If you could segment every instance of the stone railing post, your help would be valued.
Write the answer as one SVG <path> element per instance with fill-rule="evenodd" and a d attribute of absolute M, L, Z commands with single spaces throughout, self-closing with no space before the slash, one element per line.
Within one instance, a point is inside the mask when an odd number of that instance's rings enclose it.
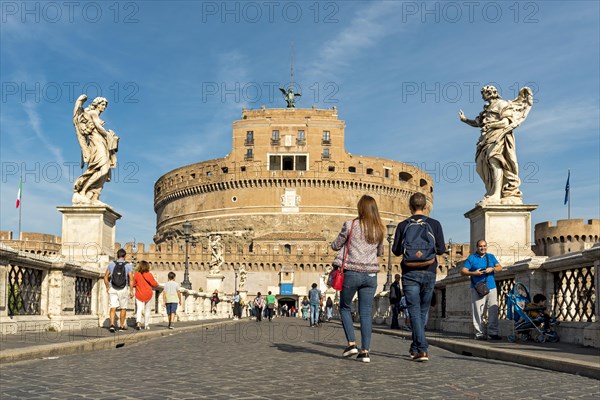
<path fill-rule="evenodd" d="M 60 320 L 64 309 L 68 310 L 74 314 L 74 281 L 72 277 L 64 277 L 62 270 L 54 269 L 47 272 L 45 281 L 47 282 L 47 290 L 43 291 L 43 293 L 47 293 L 47 315 L 50 320 L 56 320 L 56 324 L 60 324 Z M 63 304 L 63 285 L 73 289 L 72 292 L 70 304 Z M 53 326 L 52 329 L 60 330 L 60 326 Z"/>

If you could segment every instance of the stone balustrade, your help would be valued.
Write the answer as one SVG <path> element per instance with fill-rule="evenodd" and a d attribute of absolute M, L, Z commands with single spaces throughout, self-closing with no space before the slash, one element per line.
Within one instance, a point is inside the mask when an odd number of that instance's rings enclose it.
<path fill-rule="evenodd" d="M 596 245 L 592 248 L 551 258 L 543 257 L 534 257 L 517 262 L 495 275 L 498 289 L 500 332 L 503 337 L 513 333 L 513 321 L 507 319 L 507 297 L 517 281 L 527 287 L 531 298 L 537 293 L 543 293 L 547 299 L 547 305 L 560 322 L 556 329 L 562 342 L 577 344 L 600 348 L 600 322 L 598 315 L 600 300 L 596 289 L 600 287 L 600 245 Z M 474 335 L 471 310 L 470 279 L 459 274 L 463 261 L 449 272 L 448 276 L 436 283 L 437 304 L 431 308 L 428 324 L 428 329 L 451 333 Z M 389 324 L 391 316 L 387 292 L 381 292 L 374 298 L 373 315 L 374 322 Z"/>
<path fill-rule="evenodd" d="M 84 266 L 68 262 L 59 256 L 51 258 L 16 250 L 0 243 L 0 334 L 16 334 L 23 331 L 60 331 L 67 329 L 90 328 L 108 326 L 108 295 L 103 282 L 105 267 Z M 177 312 L 179 321 L 192 321 L 219 318 L 228 318 L 232 316 L 231 298 L 222 297 L 215 315 L 210 312 L 210 294 L 185 289 L 181 289 L 182 303 Z M 155 291 L 155 299 L 152 309 L 151 323 L 166 322 L 167 317 L 162 295 L 162 284 Z M 128 321 L 131 326 L 135 319 L 135 301 L 131 300 L 127 311 Z"/>

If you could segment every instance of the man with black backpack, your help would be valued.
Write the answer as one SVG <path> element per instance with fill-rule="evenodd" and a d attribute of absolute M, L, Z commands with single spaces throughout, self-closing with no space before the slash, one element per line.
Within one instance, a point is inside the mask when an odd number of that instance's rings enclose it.
<path fill-rule="evenodd" d="M 410 349 L 410 357 L 415 361 L 423 362 L 429 360 L 428 345 L 425 334 L 425 327 L 436 280 L 437 261 L 436 254 L 441 256 L 445 251 L 445 243 L 441 224 L 437 220 L 425 216 L 424 211 L 426 207 L 426 196 L 421 193 L 415 193 L 410 197 L 409 204 L 412 216 L 399 224 L 396 230 L 392 251 L 397 256 L 402 255 L 401 267 L 402 271 L 402 284 L 412 327 L 412 343 Z"/>
<path fill-rule="evenodd" d="M 134 294 L 133 281 L 133 267 L 125 261 L 126 251 L 120 248 L 117 252 L 117 261 L 111 262 L 108 266 L 104 276 L 104 282 L 109 295 L 110 307 L 110 332 L 115 332 L 115 321 L 116 309 L 120 307 L 120 315 L 119 320 L 120 326 L 119 330 L 123 331 L 127 330 L 126 317 L 126 312 L 129 298 L 132 298 Z"/>

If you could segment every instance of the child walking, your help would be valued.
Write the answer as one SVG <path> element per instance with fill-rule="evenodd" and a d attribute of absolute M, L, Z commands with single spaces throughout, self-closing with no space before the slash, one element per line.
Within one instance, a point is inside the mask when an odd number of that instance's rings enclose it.
<path fill-rule="evenodd" d="M 178 305 L 181 305 L 181 294 L 179 291 L 179 284 L 175 282 L 176 274 L 173 272 L 169 272 L 168 277 L 168 282 L 164 284 L 163 295 L 163 299 L 165 303 L 168 316 L 168 329 L 174 329 L 173 321 L 175 317 Z"/>

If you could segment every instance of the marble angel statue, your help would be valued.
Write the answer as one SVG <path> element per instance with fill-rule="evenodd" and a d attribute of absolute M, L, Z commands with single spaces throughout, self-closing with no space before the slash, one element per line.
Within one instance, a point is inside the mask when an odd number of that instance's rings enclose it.
<path fill-rule="evenodd" d="M 459 115 L 461 121 L 471 126 L 480 128 L 480 135 L 476 148 L 476 170 L 483 181 L 487 192 L 478 205 L 495 204 L 522 204 L 522 194 L 519 188 L 521 183 L 518 173 L 518 166 L 515 143 L 513 132 L 526 118 L 533 104 L 533 95 L 531 89 L 525 86 L 521 89 L 517 98 L 511 101 L 503 100 L 494 86 L 484 86 L 481 90 L 482 98 L 486 103 L 481 113 L 473 120 L 467 119 L 461 109 Z"/>
<path fill-rule="evenodd" d="M 106 181 L 110 181 L 112 168 L 116 167 L 116 157 L 119 139 L 113 131 L 104 129 L 104 121 L 100 119 L 101 113 L 106 109 L 108 102 L 106 98 L 96 97 L 89 106 L 84 109 L 84 104 L 87 100 L 87 96 L 83 93 L 76 101 L 73 114 L 73 121 L 78 141 L 81 148 L 81 168 L 87 167 L 82 175 L 75 181 L 72 201 L 73 205 L 105 205 L 98 199 Z"/>

